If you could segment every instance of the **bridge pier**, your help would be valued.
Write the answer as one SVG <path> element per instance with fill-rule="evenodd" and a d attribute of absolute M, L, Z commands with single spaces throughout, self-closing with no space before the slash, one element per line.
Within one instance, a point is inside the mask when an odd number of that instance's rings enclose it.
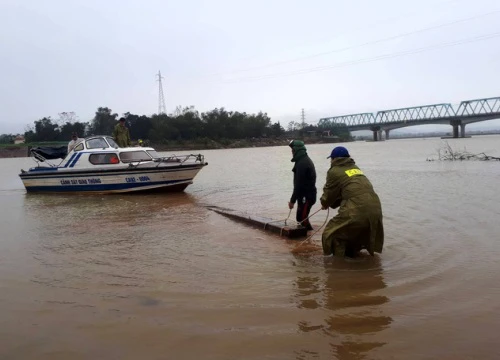
<path fill-rule="evenodd" d="M 452 127 L 453 128 L 452 135 L 453 138 L 458 138 L 459 136 L 459 125 L 457 124 L 453 124 Z"/>
<path fill-rule="evenodd" d="M 374 126 L 370 127 L 370 129 L 373 133 L 373 141 L 381 141 L 382 139 L 382 130 L 380 126 L 378 125 L 376 126 Z"/>
<path fill-rule="evenodd" d="M 465 128 L 466 124 L 462 124 L 464 123 L 460 124 L 460 136 L 461 138 L 465 138 Z"/>
<path fill-rule="evenodd" d="M 389 140 L 389 135 L 390 131 L 391 130 L 387 129 L 385 131 L 385 139 L 388 140 Z"/>
<path fill-rule="evenodd" d="M 372 130 L 373 134 L 373 141 L 381 141 L 382 139 L 382 130 L 378 129 L 374 130 Z"/>

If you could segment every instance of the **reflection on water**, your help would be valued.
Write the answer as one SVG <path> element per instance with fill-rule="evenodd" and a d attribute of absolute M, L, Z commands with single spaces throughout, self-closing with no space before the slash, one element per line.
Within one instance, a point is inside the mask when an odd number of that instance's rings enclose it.
<path fill-rule="evenodd" d="M 381 262 L 379 256 L 371 257 L 365 254 L 361 259 L 351 260 L 343 260 L 325 256 L 322 263 L 317 262 L 317 257 L 304 257 L 295 255 L 299 274 L 295 282 L 296 292 L 295 302 L 299 309 L 306 309 L 305 318 L 298 323 L 299 330 L 304 333 L 319 332 L 327 336 L 327 340 L 332 349 L 333 356 L 338 359 L 369 359 L 368 353 L 374 349 L 384 346 L 385 342 L 373 340 L 374 334 L 388 328 L 392 321 L 391 317 L 384 315 L 383 305 L 389 302 L 389 298 L 378 293 L 387 286 L 384 281 Z M 297 352 L 297 359 L 305 359 L 314 354 L 320 355 L 311 349 L 305 349 Z"/>

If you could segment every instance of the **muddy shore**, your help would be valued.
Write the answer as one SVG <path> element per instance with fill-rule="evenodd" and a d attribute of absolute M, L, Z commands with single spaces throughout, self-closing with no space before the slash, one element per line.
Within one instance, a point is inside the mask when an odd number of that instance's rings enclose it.
<path fill-rule="evenodd" d="M 26 146 L 21 146 L 23 147 L 17 146 L 11 146 L 13 147 L 8 147 L 0 148 L 0 158 L 11 158 L 24 157 L 28 157 L 28 147 Z"/>

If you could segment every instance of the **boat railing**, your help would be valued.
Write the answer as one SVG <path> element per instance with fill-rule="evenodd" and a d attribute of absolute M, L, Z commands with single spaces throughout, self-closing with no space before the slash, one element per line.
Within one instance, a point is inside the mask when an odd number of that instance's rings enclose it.
<path fill-rule="evenodd" d="M 44 162 L 51 166 L 54 165 L 48 162 L 47 163 L 47 159 L 37 152 L 32 149 L 30 149 L 30 154 L 34 159 L 37 163 L 38 164 L 40 164 L 40 162 Z"/>
<path fill-rule="evenodd" d="M 158 166 L 162 163 L 177 163 L 182 164 L 189 160 L 194 160 L 195 163 L 199 163 L 203 164 L 204 162 L 204 155 L 200 154 L 176 155 L 174 154 L 169 156 L 158 158 L 153 160 L 158 163 L 157 167 Z"/>
<path fill-rule="evenodd" d="M 187 161 L 191 159 L 196 163 L 204 164 L 204 155 L 200 154 L 176 155 L 174 154 L 169 156 L 156 158 L 149 160 L 143 160 L 133 161 L 129 163 L 129 167 L 137 167 L 141 164 L 150 162 L 152 161 L 158 163 L 155 167 L 159 167 L 163 163 L 174 163 L 182 165 Z"/>
<path fill-rule="evenodd" d="M 178 162 L 183 163 L 193 158 L 195 162 L 198 162 L 203 163 L 204 161 L 204 156 L 201 154 L 194 154 L 182 155 L 178 156 L 178 155 L 173 154 L 167 157 L 165 157 L 159 158 L 158 161 L 163 162 Z"/>

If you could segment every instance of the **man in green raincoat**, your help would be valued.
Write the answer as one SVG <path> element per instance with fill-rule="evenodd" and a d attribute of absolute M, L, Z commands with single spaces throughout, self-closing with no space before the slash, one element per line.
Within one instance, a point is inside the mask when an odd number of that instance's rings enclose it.
<path fill-rule="evenodd" d="M 121 147 L 128 147 L 131 145 L 131 141 L 129 131 L 125 124 L 125 118 L 122 117 L 116 125 L 113 131 L 113 138 L 120 148 Z"/>
<path fill-rule="evenodd" d="M 346 148 L 342 147 L 335 147 L 328 158 L 331 158 L 331 166 L 328 171 L 326 181 L 320 201 L 323 209 L 340 207 L 336 216 L 329 221 L 322 235 L 322 244 L 324 255 L 332 255 L 340 257 L 354 257 L 364 248 L 373 256 L 375 252 L 382 253 L 384 238 L 381 203 L 370 182 L 350 156 Z"/>

